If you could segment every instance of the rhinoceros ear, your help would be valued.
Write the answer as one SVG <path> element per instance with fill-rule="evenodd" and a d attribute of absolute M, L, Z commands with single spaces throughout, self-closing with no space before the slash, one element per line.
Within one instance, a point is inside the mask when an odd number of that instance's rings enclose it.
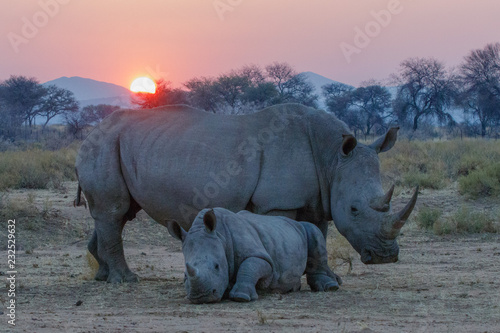
<path fill-rule="evenodd" d="M 217 221 L 216 216 L 213 210 L 214 209 L 211 209 L 205 213 L 203 217 L 203 221 L 205 225 L 207 231 L 211 233 L 212 232 L 215 230 Z"/>
<path fill-rule="evenodd" d="M 341 150 L 342 154 L 345 156 L 347 156 L 353 151 L 357 144 L 357 141 L 355 137 L 350 134 L 344 134 L 342 135 L 343 139 Z"/>
<path fill-rule="evenodd" d="M 175 238 L 182 241 L 186 238 L 187 232 L 175 221 L 171 220 L 166 222 L 166 224 L 169 234 Z"/>
<path fill-rule="evenodd" d="M 369 146 L 377 152 L 377 154 L 381 152 L 385 152 L 391 149 L 394 145 L 397 139 L 397 133 L 399 129 L 399 127 L 391 127 L 384 136 L 382 136 L 375 141 Z"/>

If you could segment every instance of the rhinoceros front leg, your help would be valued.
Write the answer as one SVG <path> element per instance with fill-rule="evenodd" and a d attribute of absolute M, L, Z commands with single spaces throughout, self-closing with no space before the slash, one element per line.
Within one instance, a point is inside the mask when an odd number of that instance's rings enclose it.
<path fill-rule="evenodd" d="M 302 223 L 307 233 L 308 251 L 308 258 L 305 272 L 307 277 L 307 282 L 312 291 L 336 291 L 342 283 L 342 279 L 330 269 L 328 265 L 328 256 L 326 248 L 326 243 L 322 233 L 319 229 L 308 223 Z"/>
<path fill-rule="evenodd" d="M 256 285 L 259 280 L 272 277 L 272 266 L 266 261 L 256 257 L 250 257 L 243 261 L 238 269 L 236 282 L 229 294 L 230 299 L 240 302 L 249 302 L 258 299 L 258 295 L 256 291 Z"/>
<path fill-rule="evenodd" d="M 107 282 L 115 283 L 128 282 L 138 282 L 138 276 L 131 271 L 126 263 L 124 255 L 122 237 L 121 237 L 124 224 L 123 220 L 108 221 L 95 220 L 95 232 L 97 236 L 97 261 L 101 260 L 104 264 L 101 270 L 101 261 L 98 275 L 95 277 L 104 279 L 106 275 L 106 265 L 107 267 Z"/>

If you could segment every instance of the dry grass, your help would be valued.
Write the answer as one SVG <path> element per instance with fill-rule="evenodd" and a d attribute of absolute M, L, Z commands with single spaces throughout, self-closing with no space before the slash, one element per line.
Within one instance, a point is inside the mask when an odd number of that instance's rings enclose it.
<path fill-rule="evenodd" d="M 88 281 L 93 280 L 99 268 L 99 265 L 97 261 L 92 254 L 88 251 L 87 250 L 85 257 L 85 262 L 86 262 L 84 275 L 83 273 L 82 278 L 82 279 Z"/>
<path fill-rule="evenodd" d="M 333 224 L 329 226 L 328 234 L 326 243 L 327 245 L 328 259 L 329 265 L 336 269 L 340 268 L 345 267 L 345 274 L 349 274 L 352 270 L 353 262 L 357 257 L 357 253 L 356 252 L 349 243 L 346 238 L 341 235 L 336 229 Z"/>
<path fill-rule="evenodd" d="M 77 147 L 73 146 L 55 151 L 51 151 L 36 149 L 32 149 L 21 151 L 12 151 L 0 152 L 0 190 L 4 190 L 10 188 L 25 188 L 30 189 L 61 188 L 63 181 L 76 179 L 74 169 L 74 165 L 77 152 Z"/>
<path fill-rule="evenodd" d="M 389 186 L 394 183 L 400 185 L 411 187 L 418 185 L 422 188 L 441 189 L 463 177 L 467 177 L 475 171 L 484 169 L 498 163 L 500 159 L 500 146 L 498 142 L 478 139 L 470 140 L 432 141 L 413 141 L 401 140 L 389 151 L 381 156 L 381 170 L 384 183 Z"/>

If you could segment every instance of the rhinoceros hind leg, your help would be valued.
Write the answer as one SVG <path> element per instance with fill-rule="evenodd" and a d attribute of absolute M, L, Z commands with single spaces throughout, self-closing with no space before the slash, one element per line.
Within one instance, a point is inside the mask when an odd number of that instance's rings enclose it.
<path fill-rule="evenodd" d="M 124 224 L 123 219 L 112 221 L 95 220 L 95 224 L 97 237 L 97 253 L 98 257 L 107 264 L 109 272 L 106 281 L 111 283 L 132 282 L 138 282 L 138 276 L 131 271 L 126 263 L 124 255 L 122 237 L 121 237 Z M 104 268 L 102 272 L 106 272 Z"/>
<path fill-rule="evenodd" d="M 109 272 L 109 268 L 106 262 L 99 257 L 98 252 L 98 246 L 97 233 L 95 229 L 92 236 L 92 237 L 88 244 L 88 250 L 93 256 L 95 258 L 99 265 L 99 267 L 98 271 L 95 276 L 95 280 L 100 281 L 106 281 L 108 278 Z"/>

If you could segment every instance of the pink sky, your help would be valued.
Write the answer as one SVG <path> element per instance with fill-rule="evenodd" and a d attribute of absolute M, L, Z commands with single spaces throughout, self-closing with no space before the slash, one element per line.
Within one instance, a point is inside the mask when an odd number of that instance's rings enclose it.
<path fill-rule="evenodd" d="M 500 42 L 500 0 L 369 0 L 329 0 L 294 1 L 289 0 L 82 0 L 0 1 L 0 81 L 14 75 L 34 76 L 43 82 L 63 76 L 80 76 L 113 83 L 128 87 L 134 78 L 143 75 L 163 76 L 177 86 L 194 76 L 212 76 L 251 63 L 263 66 L 274 61 L 287 61 L 298 71 L 312 71 L 335 80 L 355 85 L 372 78 L 383 80 L 396 71 L 400 62 L 409 57 L 435 57 L 450 66 L 458 65 L 471 49 L 480 48 L 491 42 Z M 394 11 L 383 25 L 376 22 L 372 12 L 389 11 Z M 355 43 L 356 29 L 363 30 L 371 28 L 369 42 L 358 39 L 358 48 Z M 352 53 L 348 62 L 340 45 L 356 47 L 358 53 Z M 34 25 L 38 31 L 29 30 L 29 25 Z"/>

